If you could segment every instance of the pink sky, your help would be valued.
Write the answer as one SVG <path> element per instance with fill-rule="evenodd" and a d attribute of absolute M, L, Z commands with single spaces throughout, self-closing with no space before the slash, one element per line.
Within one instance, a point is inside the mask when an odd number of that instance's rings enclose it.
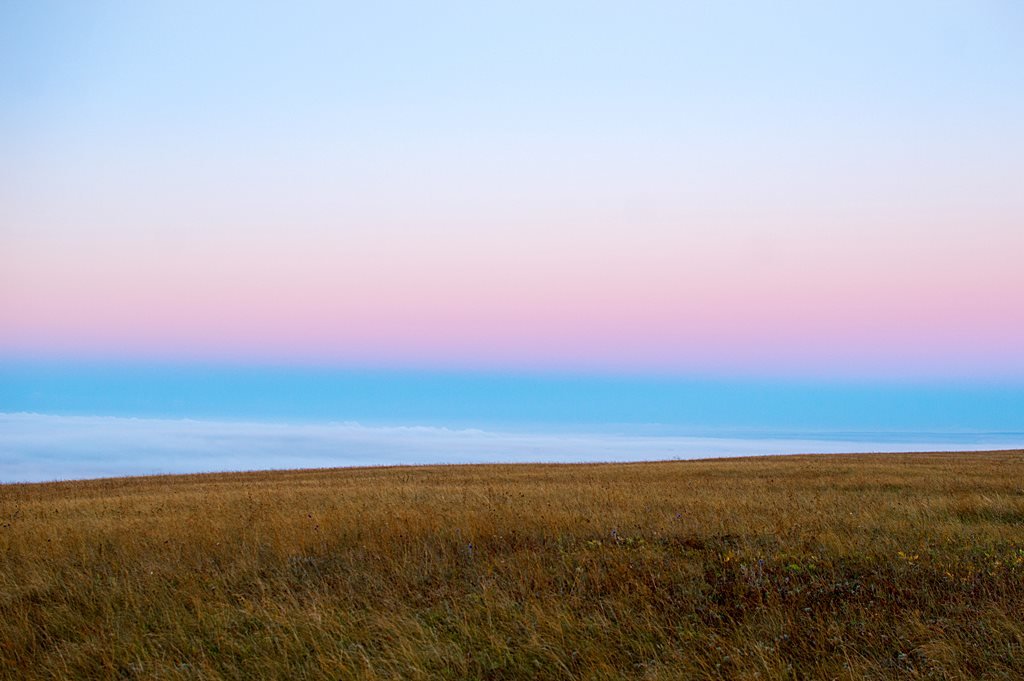
<path fill-rule="evenodd" d="M 435 225 L 421 232 L 390 227 L 353 236 L 341 230 L 295 228 L 286 240 L 271 234 L 212 233 L 163 239 L 91 235 L 50 241 L 28 237 L 9 240 L 14 253 L 0 307 L 5 333 L 1 345 L 6 353 L 230 359 L 252 361 L 355 363 L 469 367 L 811 373 L 997 374 L 1024 370 L 1023 270 L 1017 261 L 1024 239 L 1009 226 L 971 234 L 972 228 L 934 223 L 928 227 L 872 225 L 862 230 L 766 227 L 717 222 L 712 230 L 681 217 L 677 225 L 594 216 L 591 230 L 584 215 L 543 215 L 547 221 L 569 225 L 474 234 Z"/>

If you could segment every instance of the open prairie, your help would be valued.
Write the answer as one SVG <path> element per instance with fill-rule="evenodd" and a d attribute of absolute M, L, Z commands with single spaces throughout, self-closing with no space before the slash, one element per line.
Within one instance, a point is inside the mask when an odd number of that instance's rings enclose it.
<path fill-rule="evenodd" d="M 322 470 L 158 477 L 0 486 L 0 678 L 222 679 L 801 678 L 1024 678 L 1024 450 L 965 454 L 801 456 L 635 464 L 513 465 Z"/>

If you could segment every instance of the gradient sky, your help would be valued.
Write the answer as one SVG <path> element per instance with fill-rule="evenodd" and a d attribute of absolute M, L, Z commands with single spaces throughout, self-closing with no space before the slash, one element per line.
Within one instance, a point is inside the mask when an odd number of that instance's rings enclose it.
<path fill-rule="evenodd" d="M 0 480 L 347 463 L 628 459 L 736 453 L 870 449 L 1013 447 L 1024 444 L 1024 12 L 1020 2 L 374 2 L 0 1 Z"/>
<path fill-rule="evenodd" d="M 8 361 L 82 359 L 503 371 L 941 380 L 1024 380 L 1024 14 L 1018 2 L 732 3 L 408 3 L 6 2 L 0 8 L 0 355 Z"/>
<path fill-rule="evenodd" d="M 0 9 L 0 349 L 4 357 L 166 360 L 413 368 L 839 377 L 1020 378 L 1024 376 L 1024 14 L 1018 2 L 780 3 L 371 3 L 215 3 L 7 2 Z"/>

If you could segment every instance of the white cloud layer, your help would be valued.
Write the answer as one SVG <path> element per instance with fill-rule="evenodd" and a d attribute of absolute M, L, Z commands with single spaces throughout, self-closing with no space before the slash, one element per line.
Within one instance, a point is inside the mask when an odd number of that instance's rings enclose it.
<path fill-rule="evenodd" d="M 16 413 L 0 415 L 0 482 L 22 482 L 150 474 L 377 465 L 512 462 L 583 462 L 685 459 L 774 454 L 886 451 L 937 451 L 1009 448 L 1021 446 L 1020 437 L 977 435 L 923 436 L 913 440 L 881 436 L 725 437 L 606 433 L 504 432 L 424 426 L 368 426 L 355 423 L 304 424 L 67 416 Z"/>

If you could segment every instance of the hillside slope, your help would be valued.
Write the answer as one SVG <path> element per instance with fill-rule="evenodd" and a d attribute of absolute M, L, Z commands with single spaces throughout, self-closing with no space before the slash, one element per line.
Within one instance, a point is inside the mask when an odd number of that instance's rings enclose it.
<path fill-rule="evenodd" d="M 961 454 L 804 456 L 638 464 L 474 466 L 321 470 L 162 477 L 0 486 L 0 678 L 222 679 L 801 678 L 1024 678 L 1024 451 Z"/>

